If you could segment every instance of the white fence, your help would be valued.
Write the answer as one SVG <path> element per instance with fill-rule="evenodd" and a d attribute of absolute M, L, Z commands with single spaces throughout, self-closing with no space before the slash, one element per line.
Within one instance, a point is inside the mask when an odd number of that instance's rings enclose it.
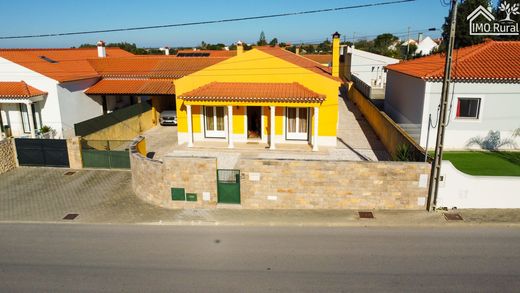
<path fill-rule="evenodd" d="M 439 193 L 437 203 L 437 207 L 478 208 L 520 208 L 520 177 L 490 176 L 473 176 L 463 173 L 454 167 L 452 163 L 448 161 L 443 161 L 442 166 L 441 175 L 443 179 L 439 186 Z"/>

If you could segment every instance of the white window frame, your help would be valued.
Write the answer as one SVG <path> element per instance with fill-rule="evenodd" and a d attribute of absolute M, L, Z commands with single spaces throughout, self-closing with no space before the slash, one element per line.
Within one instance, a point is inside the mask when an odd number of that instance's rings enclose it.
<path fill-rule="evenodd" d="M 293 107 L 286 107 L 285 116 L 285 124 L 286 140 L 308 140 L 309 136 L 310 121 L 309 116 L 310 118 L 309 108 Z M 298 132 L 289 132 L 288 128 L 289 122 L 288 124 L 289 115 L 288 117 L 288 112 L 291 108 L 296 110 L 296 124 L 295 128 Z M 304 133 L 299 131 L 300 122 L 299 113 L 303 108 L 307 113 L 307 120 L 306 118 L 307 124 L 307 132 Z"/>
<path fill-rule="evenodd" d="M 204 127 L 205 137 L 210 138 L 226 138 L 226 122 L 227 118 L 226 111 L 226 107 L 222 106 L 203 106 L 203 122 Z M 217 108 L 219 107 L 223 108 L 224 118 L 223 116 L 224 122 L 224 129 L 222 130 L 216 130 L 217 125 L 217 121 L 216 108 Z M 215 129 L 211 130 L 207 129 L 207 125 L 206 121 L 207 117 L 206 113 L 206 109 L 211 107 L 212 109 L 213 107 L 213 121 Z"/>
<path fill-rule="evenodd" d="M 482 117 L 483 104 L 483 100 L 484 100 L 482 96 L 459 96 L 461 97 L 457 97 L 457 103 L 455 106 L 455 120 L 462 121 L 480 121 Z M 478 113 L 477 117 L 458 117 L 457 115 L 457 111 L 460 101 L 461 100 L 478 100 Z"/>

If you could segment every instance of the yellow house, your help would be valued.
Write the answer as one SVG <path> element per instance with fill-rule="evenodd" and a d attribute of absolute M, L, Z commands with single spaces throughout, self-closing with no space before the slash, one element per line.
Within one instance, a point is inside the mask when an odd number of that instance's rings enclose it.
<path fill-rule="evenodd" d="M 269 149 L 275 149 L 277 144 L 310 144 L 315 151 L 320 146 L 336 146 L 336 135 L 338 119 L 338 95 L 341 82 L 339 78 L 339 33 L 334 33 L 333 38 L 333 67 L 329 68 L 309 59 L 277 47 L 257 47 L 245 52 L 239 43 L 237 47 L 237 55 L 233 57 L 176 80 L 175 81 L 176 102 L 178 121 L 178 142 L 189 146 L 210 141 L 225 141 L 230 148 L 235 147 L 235 143 L 260 142 L 269 144 Z"/>

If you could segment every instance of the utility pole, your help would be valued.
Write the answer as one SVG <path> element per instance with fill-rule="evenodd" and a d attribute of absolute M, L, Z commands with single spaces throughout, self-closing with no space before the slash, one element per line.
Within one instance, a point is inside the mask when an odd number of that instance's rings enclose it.
<path fill-rule="evenodd" d="M 410 45 L 410 28 L 408 25 L 407 34 L 407 45 L 406 56 L 406 60 L 408 60 L 409 49 Z"/>
<path fill-rule="evenodd" d="M 450 33 L 448 41 L 448 45 L 446 55 L 442 90 L 440 103 L 439 118 L 439 122 L 437 131 L 435 153 L 434 161 L 432 163 L 428 193 L 428 207 L 427 205 L 428 212 L 434 210 L 436 206 L 439 184 L 441 165 L 443 152 L 446 123 L 446 112 L 448 101 L 448 96 L 451 77 L 452 54 L 453 52 L 456 27 L 457 11 L 457 0 L 451 0 L 451 16 Z"/>

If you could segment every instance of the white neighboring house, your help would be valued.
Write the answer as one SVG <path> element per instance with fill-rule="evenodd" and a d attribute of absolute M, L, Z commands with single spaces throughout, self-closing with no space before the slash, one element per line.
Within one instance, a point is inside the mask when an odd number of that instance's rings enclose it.
<path fill-rule="evenodd" d="M 345 72 L 346 76 L 350 81 L 353 75 L 368 85 L 374 88 L 383 88 L 386 82 L 386 71 L 385 67 L 388 65 L 398 63 L 399 59 L 392 58 L 377 54 L 357 49 L 348 46 L 344 46 L 343 49 Z"/>
<path fill-rule="evenodd" d="M 417 43 L 417 48 L 415 52 L 416 56 L 423 56 L 431 54 L 433 50 L 437 49 L 439 46 L 431 37 L 427 36 L 427 37 L 421 40 Z"/>
<path fill-rule="evenodd" d="M 520 127 L 520 41 L 488 41 L 484 43 L 456 50 L 453 55 L 452 82 L 449 93 L 448 118 L 444 147 L 448 149 L 465 149 L 470 139 L 477 137 L 485 137 L 491 130 L 500 132 L 502 138 L 512 137 L 513 131 Z M 434 149 L 437 128 L 433 129 L 428 125 L 436 126 L 442 86 L 445 58 L 439 54 L 428 56 L 388 66 L 388 72 L 384 110 L 393 120 L 400 124 L 425 148 L 428 139 L 428 149 Z M 516 142 L 520 144 L 520 139 L 516 137 Z M 432 123 L 428 123 L 431 114 Z M 430 127 L 429 140 L 427 134 Z"/>
<path fill-rule="evenodd" d="M 14 137 L 34 137 L 43 125 L 53 128 L 55 138 L 66 138 L 74 135 L 74 124 L 103 114 L 103 105 L 99 98 L 86 95 L 84 91 L 94 84 L 100 79 L 100 75 L 90 66 L 88 59 L 132 56 L 134 55 L 118 48 L 105 48 L 104 43 L 100 42 L 98 48 L 74 49 L 0 49 L 0 82 L 14 82 L 20 85 L 24 84 L 44 94 L 38 99 L 32 98 L 21 101 L 12 97 L 7 99 L 9 92 L 0 93 L 4 97 L 0 106 L 1 123 L 4 131 L 7 125 Z M 8 86 L 0 87 L 6 89 Z"/>
<path fill-rule="evenodd" d="M 420 33 L 417 40 L 411 39 L 408 40 L 403 42 L 401 46 L 406 47 L 409 43 L 417 46 L 417 49 L 413 53 L 417 56 L 423 56 L 430 55 L 433 51 L 439 47 L 439 44 L 430 37 L 428 36 L 424 38 L 422 33 Z"/>

